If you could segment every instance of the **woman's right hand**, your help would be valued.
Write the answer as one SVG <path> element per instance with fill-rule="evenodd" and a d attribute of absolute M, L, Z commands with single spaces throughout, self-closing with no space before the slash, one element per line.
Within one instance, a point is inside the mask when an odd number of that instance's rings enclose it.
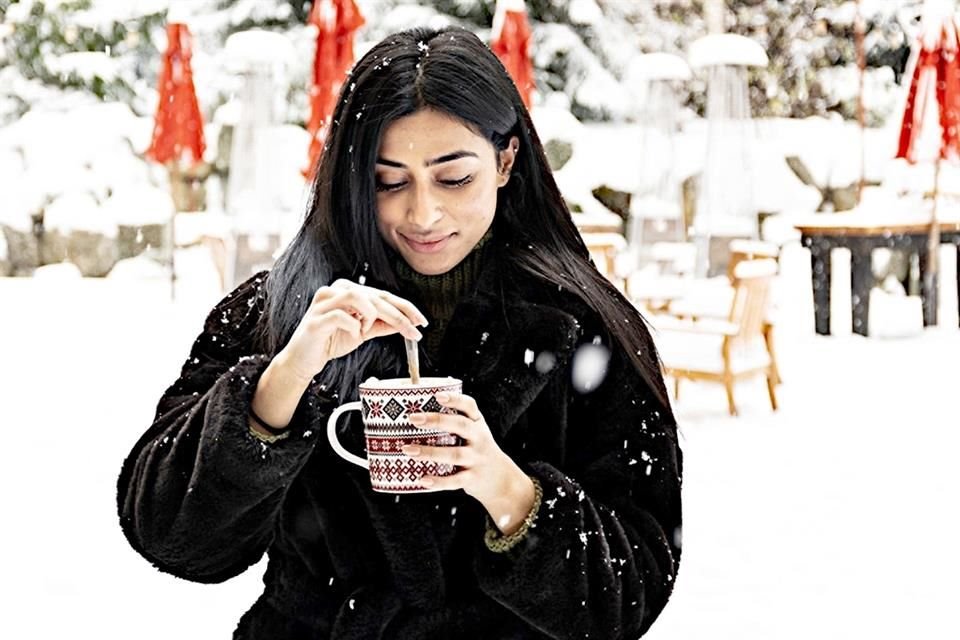
<path fill-rule="evenodd" d="M 331 360 L 349 354 L 368 340 L 397 333 L 416 340 L 423 338 L 416 325 L 427 326 L 427 318 L 410 302 L 386 291 L 340 279 L 317 290 L 308 309 L 283 350 L 283 362 L 296 377 L 308 382 Z"/>

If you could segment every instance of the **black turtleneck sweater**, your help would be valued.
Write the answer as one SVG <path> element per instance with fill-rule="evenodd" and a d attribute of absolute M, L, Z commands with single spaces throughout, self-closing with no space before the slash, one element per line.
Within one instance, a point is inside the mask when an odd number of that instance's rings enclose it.
<path fill-rule="evenodd" d="M 429 324 L 426 328 L 420 328 L 424 336 L 422 346 L 430 361 L 436 363 L 439 349 L 446 327 L 459 301 L 474 291 L 485 259 L 488 255 L 492 230 L 492 226 L 466 257 L 448 272 L 437 275 L 423 275 L 411 268 L 398 254 L 394 254 L 393 266 L 400 284 L 401 292 L 413 301 L 428 318 Z"/>

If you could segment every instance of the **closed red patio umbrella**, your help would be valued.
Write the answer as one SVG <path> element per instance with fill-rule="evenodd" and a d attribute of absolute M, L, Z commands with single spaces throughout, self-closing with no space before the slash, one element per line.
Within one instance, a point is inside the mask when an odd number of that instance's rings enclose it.
<path fill-rule="evenodd" d="M 158 85 L 159 99 L 151 143 L 145 155 L 163 165 L 171 162 L 195 164 L 201 160 L 205 149 L 203 123 L 193 82 L 191 65 L 192 47 L 191 36 L 187 25 L 180 23 L 169 23 L 167 27 L 168 45 L 163 56 Z"/>
<path fill-rule="evenodd" d="M 933 324 L 937 323 L 938 298 L 936 289 L 940 232 L 937 216 L 940 168 L 942 159 L 956 161 L 960 156 L 960 47 L 957 19 L 950 3 L 926 1 L 920 37 L 901 126 L 896 157 L 905 159 L 910 163 L 933 160 L 934 164 L 933 200 L 923 287 L 927 290 L 925 315 Z M 932 139 L 933 145 L 923 144 Z"/>
<path fill-rule="evenodd" d="M 499 58 L 515 83 L 525 106 L 530 109 L 532 105 L 532 93 L 535 86 L 532 61 L 530 52 L 532 33 L 528 23 L 526 6 L 523 0 L 498 0 L 493 20 L 490 48 Z"/>
<path fill-rule="evenodd" d="M 329 127 L 329 122 L 347 72 L 354 64 L 353 38 L 356 31 L 366 22 L 354 0 L 315 0 L 308 19 L 308 24 L 314 25 L 318 30 L 311 85 L 309 90 L 311 111 L 307 126 L 311 139 L 308 155 L 308 165 L 302 172 L 309 178 L 315 170 Z"/>
<path fill-rule="evenodd" d="M 191 35 L 186 24 L 175 22 L 167 24 L 167 47 L 163 56 L 158 85 L 159 99 L 151 142 L 145 153 L 147 157 L 167 166 L 171 181 L 171 188 L 175 188 L 184 168 L 194 165 L 201 161 L 205 148 L 203 124 L 193 81 L 191 65 L 192 47 Z M 175 210 L 170 223 L 171 245 L 170 263 L 171 275 L 171 296 L 173 299 L 176 279 L 174 259 L 176 245 L 174 228 Z"/>

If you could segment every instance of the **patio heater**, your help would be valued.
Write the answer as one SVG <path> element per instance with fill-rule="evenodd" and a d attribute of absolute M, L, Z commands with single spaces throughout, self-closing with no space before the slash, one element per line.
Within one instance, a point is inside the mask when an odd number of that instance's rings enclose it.
<path fill-rule="evenodd" d="M 225 245 L 224 285 L 228 291 L 257 271 L 272 265 L 272 255 L 279 246 L 282 233 L 283 212 L 277 201 L 275 179 L 278 150 L 273 143 L 274 127 L 281 122 L 280 113 L 286 89 L 283 80 L 295 57 L 293 46 L 287 38 L 280 34 L 261 30 L 251 30 L 233 34 L 227 38 L 224 52 L 227 68 L 238 77 L 239 87 L 234 97 L 238 114 L 234 122 L 229 157 L 229 174 L 226 186 L 225 208 L 229 224 Z"/>
<path fill-rule="evenodd" d="M 685 241 L 686 235 L 678 174 L 677 134 L 681 124 L 680 115 L 684 109 L 678 86 L 692 77 L 689 65 L 682 57 L 666 53 L 649 53 L 635 57 L 624 74 L 637 107 L 635 115 L 640 129 L 640 178 L 638 191 L 632 199 L 627 234 L 631 252 L 636 258 L 637 266 L 642 266 L 647 260 L 651 244 L 659 241 Z"/>
<path fill-rule="evenodd" d="M 692 235 L 697 249 L 696 274 L 701 277 L 717 275 L 725 270 L 726 245 L 734 238 L 756 238 L 759 234 L 753 179 L 754 151 L 757 135 L 751 116 L 747 80 L 748 68 L 768 66 L 768 58 L 761 46 L 751 39 L 733 34 L 712 34 L 694 41 L 689 50 L 689 64 L 706 76 L 707 89 L 705 162 L 698 195 Z"/>

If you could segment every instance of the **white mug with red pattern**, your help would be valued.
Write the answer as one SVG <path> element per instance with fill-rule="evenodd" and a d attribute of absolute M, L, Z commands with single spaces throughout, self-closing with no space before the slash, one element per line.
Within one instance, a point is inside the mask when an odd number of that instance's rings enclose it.
<path fill-rule="evenodd" d="M 409 378 L 382 379 L 370 378 L 359 386 L 360 400 L 346 403 L 334 410 L 328 421 L 327 436 L 335 452 L 346 460 L 369 470 L 373 490 L 386 493 L 420 493 L 434 491 L 419 484 L 423 476 L 446 476 L 454 473 L 459 469 L 452 465 L 410 458 L 402 452 L 403 445 L 440 446 L 456 446 L 462 443 L 457 436 L 441 430 L 419 428 L 409 423 L 408 416 L 412 413 L 457 413 L 440 405 L 435 396 L 440 393 L 458 394 L 462 392 L 462 381 L 451 377 L 420 378 L 419 384 L 413 384 Z M 337 421 L 342 414 L 352 410 L 360 410 L 363 418 L 367 457 L 358 456 L 346 450 L 339 441 L 336 434 Z"/>

